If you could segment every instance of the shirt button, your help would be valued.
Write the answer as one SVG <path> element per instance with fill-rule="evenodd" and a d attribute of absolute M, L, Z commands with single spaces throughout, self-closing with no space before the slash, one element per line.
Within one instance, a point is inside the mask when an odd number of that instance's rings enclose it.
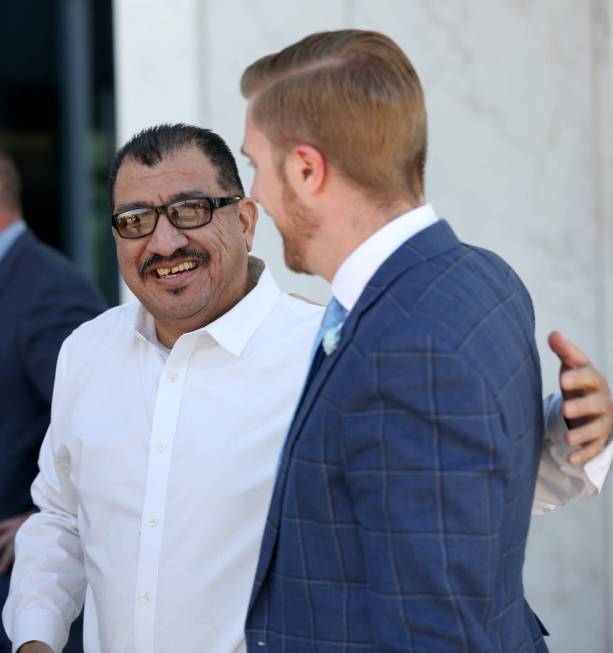
<path fill-rule="evenodd" d="M 140 594 L 140 599 L 143 604 L 145 604 L 149 602 L 150 601 L 150 597 L 148 592 L 144 592 Z"/>
<path fill-rule="evenodd" d="M 163 442 L 159 442 L 157 446 L 159 452 L 165 452 L 167 449 L 167 444 Z"/>
<path fill-rule="evenodd" d="M 150 527 L 154 527 L 158 525 L 158 519 L 154 517 L 152 517 L 148 520 L 148 524 Z"/>
<path fill-rule="evenodd" d="M 168 374 L 168 379 L 172 382 L 176 382 L 179 378 L 179 374 L 175 372 L 173 372 Z"/>

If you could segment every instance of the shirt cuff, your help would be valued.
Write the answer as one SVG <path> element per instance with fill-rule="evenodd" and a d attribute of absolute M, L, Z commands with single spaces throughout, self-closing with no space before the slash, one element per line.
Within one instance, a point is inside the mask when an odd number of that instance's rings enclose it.
<path fill-rule="evenodd" d="M 557 393 L 548 397 L 545 407 L 546 436 L 546 446 L 549 446 L 552 459 L 556 460 L 561 471 L 569 476 L 584 480 L 584 490 L 577 494 L 575 498 L 585 498 L 601 492 L 613 459 L 613 442 L 609 442 L 603 451 L 582 466 L 572 465 L 568 459 L 571 453 L 581 447 L 568 445 L 566 438 L 569 430 L 562 414 L 563 399 L 561 393 Z"/>
<path fill-rule="evenodd" d="M 603 451 L 584 465 L 584 470 L 587 477 L 594 487 L 597 493 L 600 494 L 609 471 L 613 458 L 613 443 L 611 440 Z"/>
<path fill-rule="evenodd" d="M 31 641 L 40 641 L 51 647 L 55 653 L 60 653 L 67 642 L 68 634 L 63 620 L 57 613 L 41 608 L 31 607 L 23 610 L 15 617 L 11 634 L 12 652 L 15 653 L 24 644 Z"/>

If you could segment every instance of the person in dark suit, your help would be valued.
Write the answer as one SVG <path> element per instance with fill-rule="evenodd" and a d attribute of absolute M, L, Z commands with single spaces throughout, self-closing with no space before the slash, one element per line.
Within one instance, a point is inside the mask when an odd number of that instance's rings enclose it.
<path fill-rule="evenodd" d="M 38 452 L 50 419 L 50 408 L 57 357 L 63 340 L 78 326 L 105 310 L 105 304 L 100 295 L 70 262 L 37 239 L 21 219 L 20 181 L 17 169 L 8 155 L 0 151 L 0 312 L 3 336 L 0 340 L 0 443 L 3 453 L 0 457 L 0 604 L 4 604 L 9 588 L 10 573 L 14 559 L 14 541 L 16 532 L 33 510 L 30 487 L 37 473 Z M 77 628 L 66 651 L 83 651 Z M 11 651 L 10 643 L 1 627 L 0 632 L 0 653 Z"/>
<path fill-rule="evenodd" d="M 547 652 L 541 625 L 523 597 L 522 568 L 542 439 L 541 378 L 530 295 L 512 269 L 494 253 L 461 243 L 448 225 L 424 199 L 424 172 L 427 140 L 425 103 L 419 79 L 409 60 L 391 39 L 373 32 L 345 30 L 316 34 L 252 64 L 243 75 L 242 91 L 248 102 L 243 150 L 255 167 L 252 194 L 275 220 L 283 238 L 286 263 L 294 270 L 321 275 L 332 284 L 333 299 L 326 310 L 308 377 L 281 456 L 246 623 L 249 652 L 498 653 Z"/>

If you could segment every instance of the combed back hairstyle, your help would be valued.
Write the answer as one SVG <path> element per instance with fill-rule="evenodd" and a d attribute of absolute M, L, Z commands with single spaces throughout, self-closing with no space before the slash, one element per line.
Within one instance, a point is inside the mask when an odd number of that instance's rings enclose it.
<path fill-rule="evenodd" d="M 408 58 L 391 39 L 380 33 L 356 30 L 315 33 L 274 54 L 261 58 L 246 69 L 241 79 L 241 92 L 250 102 L 251 116 L 255 124 L 282 153 L 298 143 L 305 143 L 316 147 L 339 172 L 377 199 L 385 201 L 407 196 L 414 200 L 422 197 L 427 146 L 427 123 L 424 97 L 419 78 Z"/>
<path fill-rule="evenodd" d="M 21 213 L 21 183 L 19 174 L 13 159 L 4 151 L 0 149 L 0 208 L 17 215 Z"/>
<path fill-rule="evenodd" d="M 163 124 L 145 129 L 134 136 L 118 151 L 111 163 L 109 177 L 109 196 L 111 207 L 114 203 L 114 190 L 118 171 L 126 160 L 132 160 L 149 167 L 153 167 L 162 161 L 164 157 L 185 148 L 196 147 L 208 158 L 217 171 L 217 181 L 222 188 L 229 193 L 244 196 L 244 190 L 233 154 L 224 140 L 214 132 L 208 129 L 178 123 L 180 124 Z"/>

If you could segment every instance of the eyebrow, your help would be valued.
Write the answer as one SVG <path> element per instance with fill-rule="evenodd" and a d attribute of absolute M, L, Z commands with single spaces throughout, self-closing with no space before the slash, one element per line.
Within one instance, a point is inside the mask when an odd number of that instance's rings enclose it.
<path fill-rule="evenodd" d="M 193 198 L 213 196 L 201 189 L 191 189 L 170 196 L 164 205 L 171 204 L 178 201 Z M 116 214 L 129 210 L 137 208 L 154 208 L 159 205 L 143 200 L 137 200 L 129 203 L 119 204 L 116 208 L 114 212 Z"/>

